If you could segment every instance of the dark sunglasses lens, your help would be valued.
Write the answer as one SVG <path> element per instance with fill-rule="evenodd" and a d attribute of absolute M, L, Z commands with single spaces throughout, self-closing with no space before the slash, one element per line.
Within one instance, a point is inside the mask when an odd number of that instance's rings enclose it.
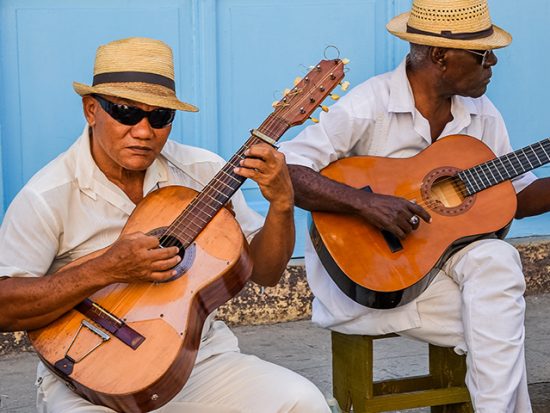
<path fill-rule="evenodd" d="M 167 109 L 157 109 L 150 112 L 149 117 L 149 122 L 152 127 L 157 129 L 159 128 L 163 128 L 171 124 L 175 116 L 175 110 Z"/>
<path fill-rule="evenodd" d="M 130 106 L 117 104 L 111 104 L 111 110 L 110 115 L 116 120 L 125 125 L 134 125 L 138 123 L 144 116 L 145 112 L 138 108 Z"/>

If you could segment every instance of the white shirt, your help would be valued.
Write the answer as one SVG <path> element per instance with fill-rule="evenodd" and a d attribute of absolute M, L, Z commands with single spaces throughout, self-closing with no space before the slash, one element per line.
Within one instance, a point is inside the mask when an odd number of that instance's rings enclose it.
<path fill-rule="evenodd" d="M 82 256 L 110 245 L 118 238 L 135 205 L 120 188 L 108 180 L 92 158 L 87 124 L 82 134 L 72 146 L 34 175 L 13 200 L 5 215 L 0 231 L 0 276 L 37 277 L 54 272 L 66 264 Z M 143 189 L 144 194 L 169 185 L 180 185 L 200 191 L 225 164 L 222 158 L 204 149 L 184 145 L 168 140 L 160 155 L 146 171 Z M 239 189 L 231 199 L 236 218 L 249 242 L 263 225 L 263 218 L 246 204 L 243 194 Z M 208 337 L 215 311 L 204 321 L 201 346 Z M 208 350 L 200 352 L 196 362 L 215 352 L 218 347 L 210 345 Z M 38 377 L 48 374 L 42 361 L 38 367 Z"/>
<path fill-rule="evenodd" d="M 321 113 L 320 122 L 307 128 L 292 140 L 281 144 L 280 150 L 285 153 L 287 163 L 306 166 L 318 172 L 330 163 L 342 158 L 358 155 L 370 155 L 405 158 L 413 156 L 429 146 L 432 142 L 429 123 L 415 108 L 413 93 L 406 74 L 405 59 L 395 70 L 370 79 L 356 87 L 331 107 L 328 113 Z M 367 308 L 355 302 L 344 294 L 331 279 L 318 258 L 310 239 L 306 237 L 305 259 L 308 282 L 315 296 L 313 307 L 313 321 L 324 327 L 350 334 L 381 334 L 409 329 L 421 325 L 415 301 L 397 308 L 380 310 Z M 453 95 L 451 106 L 453 118 L 445 127 L 440 137 L 455 134 L 465 134 L 478 138 L 490 147 L 498 157 L 512 151 L 507 131 L 502 116 L 486 96 L 475 99 Z M 513 180 L 513 185 L 518 193 L 537 178 L 531 173 L 527 173 Z M 423 294 L 430 294 L 429 287 Z"/>
<path fill-rule="evenodd" d="M 93 160 L 90 149 L 90 141 L 86 125 L 84 132 L 72 146 L 34 175 L 13 200 L 5 215 L 0 231 L 0 275 L 28 277 L 40 276 L 54 272 L 64 265 L 84 255 L 110 245 L 118 238 L 135 205 L 119 187 L 109 181 Z M 206 150 L 177 143 L 168 140 L 161 154 L 146 171 L 143 189 L 144 195 L 158 188 L 170 185 L 181 185 L 200 191 L 225 163 L 222 158 Z M 247 206 L 241 191 L 237 191 L 231 200 L 237 219 L 246 237 L 250 240 L 263 224 L 263 218 Z"/>

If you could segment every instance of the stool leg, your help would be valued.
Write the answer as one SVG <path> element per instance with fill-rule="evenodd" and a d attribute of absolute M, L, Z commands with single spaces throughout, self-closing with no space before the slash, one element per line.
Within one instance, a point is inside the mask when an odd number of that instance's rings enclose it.
<path fill-rule="evenodd" d="M 367 336 L 347 335 L 335 332 L 332 332 L 332 359 L 333 381 L 333 393 L 340 406 L 344 412 L 349 412 L 352 405 L 354 413 L 362 413 L 366 412 L 366 401 L 373 398 L 373 342 L 372 338 Z"/>
<path fill-rule="evenodd" d="M 430 374 L 433 378 L 435 385 L 439 387 L 449 386 L 465 387 L 466 362 L 464 356 L 460 356 L 455 353 L 452 348 L 445 348 L 436 346 L 429 344 L 429 358 Z M 431 407 L 431 413 L 473 413 L 472 402 L 463 402 L 465 403 L 452 404 L 441 406 L 435 406 Z"/>

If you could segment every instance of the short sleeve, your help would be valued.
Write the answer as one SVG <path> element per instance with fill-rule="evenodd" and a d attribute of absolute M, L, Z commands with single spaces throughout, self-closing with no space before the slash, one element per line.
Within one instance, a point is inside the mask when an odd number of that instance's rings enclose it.
<path fill-rule="evenodd" d="M 0 275 L 26 277 L 41 276 L 47 273 L 57 253 L 59 245 L 58 236 L 60 232 L 59 226 L 52 212 L 41 196 L 25 186 L 12 202 L 6 213 L 0 229 Z"/>

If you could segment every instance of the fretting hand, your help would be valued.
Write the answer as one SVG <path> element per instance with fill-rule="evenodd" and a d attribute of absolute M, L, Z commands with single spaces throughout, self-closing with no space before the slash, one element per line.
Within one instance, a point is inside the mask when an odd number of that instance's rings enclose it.
<path fill-rule="evenodd" d="M 293 200 L 294 196 L 292 185 L 286 164 L 284 155 L 268 144 L 261 143 L 252 146 L 245 151 L 246 158 L 241 161 L 239 167 L 235 168 L 235 173 L 244 177 L 254 180 L 258 185 L 262 194 L 270 203 L 271 208 L 278 210 L 285 211 L 292 209 L 294 202 Z"/>

